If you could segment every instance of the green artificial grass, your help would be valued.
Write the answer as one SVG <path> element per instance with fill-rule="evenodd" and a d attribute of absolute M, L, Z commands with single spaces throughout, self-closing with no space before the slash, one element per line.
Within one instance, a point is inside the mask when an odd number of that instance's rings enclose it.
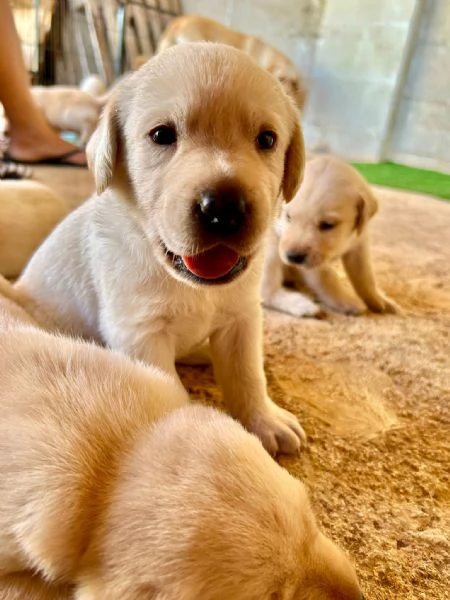
<path fill-rule="evenodd" d="M 439 197 L 450 201 L 450 175 L 428 170 L 423 170 L 388 162 L 378 164 L 356 163 L 352 164 L 371 184 L 400 189 Z"/>

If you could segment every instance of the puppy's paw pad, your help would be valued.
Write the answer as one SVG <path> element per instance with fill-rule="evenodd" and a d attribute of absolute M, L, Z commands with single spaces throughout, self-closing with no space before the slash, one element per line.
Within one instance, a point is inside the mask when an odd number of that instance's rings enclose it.
<path fill-rule="evenodd" d="M 259 437 L 267 451 L 274 456 L 280 453 L 285 454 L 294 454 L 299 452 L 300 448 L 306 444 L 306 434 L 295 416 L 291 413 L 277 406 L 271 400 L 265 411 L 252 416 L 247 426 L 250 431 Z"/>

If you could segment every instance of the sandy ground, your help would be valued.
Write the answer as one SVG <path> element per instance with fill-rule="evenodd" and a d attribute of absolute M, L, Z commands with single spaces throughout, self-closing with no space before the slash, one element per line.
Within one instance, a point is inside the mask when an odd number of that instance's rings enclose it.
<path fill-rule="evenodd" d="M 306 482 L 311 491 L 320 520 L 325 530 L 354 556 L 367 598 L 373 600 L 446 599 L 450 597 L 450 290 L 450 205 L 436 200 L 397 192 L 378 190 L 382 209 L 373 223 L 373 256 L 380 285 L 404 308 L 405 316 L 331 317 L 323 321 L 297 319 L 267 311 L 265 345 L 266 369 L 272 397 L 299 417 L 309 437 L 308 449 L 295 459 L 282 459 L 282 464 Z M 209 369 L 184 369 L 184 379 L 194 396 L 209 401 L 218 401 L 218 394 Z"/>
<path fill-rule="evenodd" d="M 380 189 L 377 193 L 382 208 L 373 222 L 373 257 L 379 283 L 405 310 L 404 316 L 378 316 L 346 317 L 333 315 L 325 320 L 299 320 L 277 313 L 266 313 L 265 357 L 270 393 L 281 405 L 298 415 L 309 437 L 308 448 L 296 459 L 281 459 L 282 464 L 306 483 L 310 489 L 322 527 L 354 556 L 367 600 L 443 600 L 449 598 L 450 582 L 450 340 L 450 204 L 426 197 Z M 74 205 L 89 193 L 92 181 L 77 170 L 41 169 L 36 178 L 51 184 Z M 208 367 L 182 367 L 182 375 L 193 396 L 204 401 L 218 403 L 219 395 Z"/>

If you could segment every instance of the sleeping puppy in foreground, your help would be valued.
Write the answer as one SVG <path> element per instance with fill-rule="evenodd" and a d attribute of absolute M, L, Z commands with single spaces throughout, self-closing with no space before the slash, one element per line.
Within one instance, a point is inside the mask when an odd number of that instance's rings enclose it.
<path fill-rule="evenodd" d="M 267 251 L 262 288 L 263 303 L 267 307 L 299 317 L 313 316 L 320 312 L 320 306 L 299 292 L 284 288 L 283 283 L 306 284 L 326 307 L 340 313 L 358 315 L 365 309 L 362 301 L 369 310 L 379 313 L 399 313 L 399 307 L 377 287 L 371 264 L 369 248 L 369 222 L 378 210 L 378 203 L 367 183 L 353 167 L 336 158 L 328 156 L 320 156 L 307 161 L 303 183 L 292 202 L 283 208 L 282 213 L 270 235 Z M 355 294 L 347 291 L 331 264 L 336 259 L 341 259 Z"/>
<path fill-rule="evenodd" d="M 225 414 L 210 408 L 185 403 L 185 393 L 176 379 L 156 368 L 137 363 L 124 356 L 88 343 L 46 333 L 15 301 L 18 294 L 0 277 L 0 510 L 0 599 L 5 600 L 223 600 L 273 600 L 277 599 L 360 600 L 361 594 L 353 566 L 343 552 L 319 531 L 303 485 L 269 457 L 258 439 Z"/>
<path fill-rule="evenodd" d="M 92 339 L 176 375 L 175 365 L 209 340 L 215 372 L 230 414 L 259 436 L 270 453 L 296 453 L 306 437 L 295 416 L 274 404 L 268 396 L 263 366 L 262 311 L 260 304 L 260 284 L 266 235 L 279 209 L 280 189 L 287 202 L 294 196 L 302 176 L 304 161 L 303 140 L 295 106 L 276 79 L 242 52 L 225 45 L 201 42 L 168 48 L 118 84 L 87 150 L 98 193 L 62 222 L 34 255 L 17 285 L 30 311 L 38 311 L 47 327 Z"/>
<path fill-rule="evenodd" d="M 47 186 L 35 181 L 8 181 L 0 181 L 0 275 L 11 278 L 18 277 L 34 252 L 55 226 L 70 211 L 66 202 Z"/>

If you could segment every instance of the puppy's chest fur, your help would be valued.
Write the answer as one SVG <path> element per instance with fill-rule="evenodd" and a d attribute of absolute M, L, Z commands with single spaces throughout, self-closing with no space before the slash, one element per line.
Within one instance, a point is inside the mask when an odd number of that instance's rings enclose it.
<path fill-rule="evenodd" d="M 97 216 L 94 220 L 94 235 L 99 242 L 95 244 L 95 253 L 106 268 L 102 276 L 102 294 L 109 306 L 106 310 L 113 310 L 116 325 L 125 329 L 133 329 L 146 336 L 166 336 L 172 338 L 177 359 L 183 357 L 199 346 L 215 331 L 228 326 L 237 319 L 249 304 L 258 303 L 258 262 L 237 281 L 225 286 L 192 286 L 176 279 L 165 270 L 155 257 L 151 242 L 129 212 L 119 205 L 114 207 L 122 213 L 120 219 L 115 218 L 110 204 L 106 216 L 99 203 Z M 100 299 L 100 306 L 106 304 Z M 123 230 L 126 223 L 126 236 Z"/>

